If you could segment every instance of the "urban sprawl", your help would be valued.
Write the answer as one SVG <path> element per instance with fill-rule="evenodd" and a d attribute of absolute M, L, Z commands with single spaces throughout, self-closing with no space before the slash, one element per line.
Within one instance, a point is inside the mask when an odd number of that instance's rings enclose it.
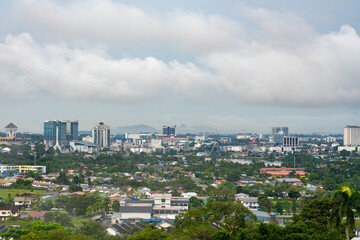
<path fill-rule="evenodd" d="M 360 199 L 358 191 L 360 184 L 360 126 L 345 126 L 342 135 L 292 134 L 290 127 L 271 127 L 268 134 L 239 133 L 226 135 L 218 132 L 193 134 L 177 134 L 177 126 L 163 126 L 160 132 L 142 132 L 112 133 L 109 126 L 101 122 L 88 131 L 79 131 L 79 121 L 48 120 L 43 123 L 44 134 L 18 133 L 18 127 L 12 123 L 8 124 L 0 135 L 0 239 L 350 239 L 360 235 Z"/>

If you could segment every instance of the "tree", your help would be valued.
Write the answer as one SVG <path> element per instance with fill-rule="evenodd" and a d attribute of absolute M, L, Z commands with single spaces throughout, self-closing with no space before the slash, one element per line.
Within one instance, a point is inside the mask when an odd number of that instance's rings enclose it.
<path fill-rule="evenodd" d="M 44 200 L 46 201 L 42 201 L 38 204 L 40 205 L 38 206 L 40 210 L 45 211 L 47 211 L 52 210 L 50 209 L 54 207 L 54 204 L 52 200 Z"/>
<path fill-rule="evenodd" d="M 34 178 L 36 180 L 41 180 L 42 178 L 42 176 L 38 173 L 33 171 L 29 171 L 25 174 L 25 178 Z"/>
<path fill-rule="evenodd" d="M 193 198 L 192 196 L 189 200 L 189 209 L 196 209 L 200 208 L 204 206 L 204 201 L 201 199 L 199 199 L 193 196 Z"/>
<path fill-rule="evenodd" d="M 340 156 L 345 157 L 346 157 L 350 156 L 350 152 L 344 149 L 340 152 Z"/>
<path fill-rule="evenodd" d="M 79 176 L 75 175 L 73 178 L 73 183 L 78 185 L 79 184 L 80 184 Z"/>
<path fill-rule="evenodd" d="M 221 189 L 215 189 L 209 193 L 209 197 L 210 197 L 209 201 L 215 201 L 213 202 L 223 201 L 221 202 L 234 201 L 235 199 L 235 192 L 229 189 L 225 188 Z"/>
<path fill-rule="evenodd" d="M 10 228 L 8 233 L 3 234 L 1 235 L 5 238 L 3 239 L 18 239 L 23 236 L 33 231 L 40 232 L 48 232 L 54 230 L 60 229 L 61 227 L 61 225 L 57 223 L 46 223 L 42 221 L 36 221 L 36 222 L 28 224 L 24 227 L 20 229 Z M 27 238 L 30 239 L 32 238 Z"/>
<path fill-rule="evenodd" d="M 282 214 L 284 209 L 283 203 L 281 201 L 277 201 L 275 205 L 276 212 L 280 214 Z"/>
<path fill-rule="evenodd" d="M 16 182 L 11 184 L 10 187 L 10 188 L 23 189 L 33 189 L 32 182 L 28 180 L 21 179 L 17 179 Z"/>
<path fill-rule="evenodd" d="M 346 186 L 342 187 L 341 191 L 336 192 L 333 198 L 333 200 L 337 202 L 333 210 L 333 216 L 335 219 L 336 226 L 339 228 L 344 217 L 346 218 L 345 223 L 345 227 L 346 239 L 349 239 L 351 233 L 354 227 L 355 221 L 355 211 L 360 211 L 359 210 L 360 206 L 360 196 L 359 192 L 352 192 L 350 188 Z"/>
<path fill-rule="evenodd" d="M 305 221 L 308 220 L 314 220 L 324 225 L 328 225 L 331 217 L 332 215 L 332 211 L 336 206 L 337 202 L 332 199 L 316 199 L 314 200 L 309 202 L 302 210 L 299 215 L 300 218 Z"/>
<path fill-rule="evenodd" d="M 92 184 L 92 182 L 90 177 L 88 177 L 88 185 L 91 186 Z"/>
<path fill-rule="evenodd" d="M 230 171 L 227 175 L 227 180 L 231 182 L 235 182 L 239 180 L 241 175 L 235 171 Z"/>
<path fill-rule="evenodd" d="M 82 187 L 76 184 L 72 183 L 71 183 L 69 187 L 69 192 L 72 192 L 83 191 Z"/>
<path fill-rule="evenodd" d="M 62 185 L 69 185 L 70 183 L 69 178 L 67 177 L 65 172 L 63 171 L 61 172 L 60 172 L 58 177 L 56 178 L 55 182 Z"/>
<path fill-rule="evenodd" d="M 239 202 L 209 202 L 203 207 L 199 209 L 194 210 L 190 210 L 184 213 L 180 213 L 176 218 L 174 223 L 177 230 L 183 234 L 188 234 L 190 227 L 206 225 L 210 226 L 211 225 L 215 226 L 219 230 L 221 229 L 227 231 L 229 235 L 233 235 L 237 230 L 246 226 L 245 218 L 255 219 L 255 217 L 250 210 L 245 207 Z"/>
<path fill-rule="evenodd" d="M 105 227 L 103 226 L 98 222 L 92 221 L 88 221 L 90 222 L 83 223 L 83 224 L 77 232 L 77 233 L 85 235 L 93 239 L 104 239 L 107 233 Z"/>
<path fill-rule="evenodd" d="M 72 220 L 68 214 L 59 212 L 49 212 L 44 215 L 44 222 L 47 222 L 58 223 L 65 227 L 73 227 Z"/>
<path fill-rule="evenodd" d="M 103 207 L 106 213 L 109 213 L 110 209 L 110 205 L 111 203 L 110 198 L 106 197 L 105 199 L 104 197 L 103 203 Z"/>
<path fill-rule="evenodd" d="M 41 156 L 45 154 L 45 145 L 41 143 L 37 144 L 35 146 L 35 151 L 37 154 L 37 156 Z"/>
<path fill-rule="evenodd" d="M 162 240 L 162 239 L 166 240 L 169 235 L 168 233 L 160 230 L 159 229 L 145 228 L 144 230 L 138 233 L 133 234 L 132 236 L 127 239 L 130 240 L 153 240 L 157 239 Z"/>
<path fill-rule="evenodd" d="M 210 201 L 225 201 L 223 202 L 230 201 L 234 201 L 235 199 L 236 187 L 233 183 L 229 182 L 224 182 L 220 184 L 217 189 L 213 189 L 209 194 L 210 198 Z"/>
<path fill-rule="evenodd" d="M 116 200 L 112 202 L 112 210 L 115 212 L 119 212 L 120 210 L 120 205 L 119 201 Z"/>
<path fill-rule="evenodd" d="M 272 208 L 272 204 L 270 200 L 269 201 L 268 196 L 264 195 L 259 195 L 258 198 L 259 208 L 260 206 L 259 210 L 266 211 L 270 213 Z"/>
<path fill-rule="evenodd" d="M 69 240 L 91 240 L 90 238 L 80 234 L 73 234 L 73 231 L 69 229 L 61 228 L 59 229 L 58 229 L 47 232 L 36 231 L 32 231 L 25 235 L 21 237 L 21 240 L 52 240 L 56 239 Z"/>
<path fill-rule="evenodd" d="M 85 182 L 85 178 L 82 172 L 81 174 L 80 172 L 79 177 L 79 184 L 84 184 Z"/>

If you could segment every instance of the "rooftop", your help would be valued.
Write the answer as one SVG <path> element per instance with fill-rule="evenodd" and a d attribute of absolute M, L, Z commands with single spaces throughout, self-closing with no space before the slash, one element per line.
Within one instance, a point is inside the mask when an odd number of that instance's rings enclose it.
<path fill-rule="evenodd" d="M 153 207 L 147 207 L 139 206 L 135 207 L 131 206 L 121 206 L 120 208 L 120 212 L 125 213 L 152 213 L 153 209 Z"/>
<path fill-rule="evenodd" d="M 17 130 L 18 127 L 12 123 L 10 123 L 4 128 L 7 129 L 16 128 Z"/>

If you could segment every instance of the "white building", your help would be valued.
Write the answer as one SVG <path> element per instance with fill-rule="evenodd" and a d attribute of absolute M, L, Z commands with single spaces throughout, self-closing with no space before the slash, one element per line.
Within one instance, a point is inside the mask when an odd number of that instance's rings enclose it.
<path fill-rule="evenodd" d="M 99 123 L 99 124 L 93 127 L 92 132 L 92 137 L 94 141 L 95 144 L 99 147 L 109 147 L 110 145 L 110 128 L 102 122 Z"/>
<path fill-rule="evenodd" d="M 344 128 L 344 145 L 347 146 L 360 146 L 360 127 L 358 126 L 347 126 L 345 127 Z"/>
<path fill-rule="evenodd" d="M 147 140 L 145 139 L 150 139 L 152 138 L 152 134 L 150 133 L 125 133 L 125 138 L 130 139 L 134 139 L 132 140 L 138 139 L 142 139 Z"/>
<path fill-rule="evenodd" d="M 188 211 L 189 199 L 181 198 L 171 198 L 171 194 L 154 194 L 150 199 L 126 200 L 120 204 L 120 211 L 113 213 L 112 218 L 112 223 L 133 223 L 141 221 L 143 219 L 175 219 L 176 216 L 183 211 Z"/>
<path fill-rule="evenodd" d="M 188 210 L 189 200 L 187 199 L 173 199 L 171 198 L 171 194 L 155 194 L 153 195 L 154 201 L 153 216 L 157 218 L 164 219 L 175 219 L 176 216 L 183 211 L 184 211 Z"/>
<path fill-rule="evenodd" d="M 89 135 L 85 136 L 82 138 L 82 141 L 91 142 L 93 143 L 94 141 L 93 137 Z"/>
<path fill-rule="evenodd" d="M 329 136 L 325 138 L 326 142 L 330 143 L 335 142 L 336 142 L 337 139 L 338 138 Z"/>
<path fill-rule="evenodd" d="M 29 165 L 8 165 L 0 164 L 0 172 L 1 174 L 10 172 L 10 171 L 18 173 L 26 173 L 30 171 L 37 172 L 40 174 L 46 174 L 46 166 L 42 166 L 36 165 L 37 166 Z"/>
<path fill-rule="evenodd" d="M 241 202 L 244 206 L 250 210 L 257 210 L 259 206 L 257 197 L 249 197 L 249 195 L 243 193 L 239 193 L 235 195 L 236 201 L 237 201 Z"/>
<path fill-rule="evenodd" d="M 85 141 L 79 141 L 73 140 L 75 141 L 70 141 L 71 152 L 72 151 L 76 151 L 80 152 L 93 153 L 97 150 L 97 147 L 94 143 Z"/>
<path fill-rule="evenodd" d="M 290 148 L 295 148 L 299 146 L 299 139 L 298 137 L 290 136 L 284 136 L 283 139 L 283 147 L 285 148 L 289 147 Z"/>
<path fill-rule="evenodd" d="M 338 152 L 339 151 L 345 150 L 350 152 L 355 151 L 357 151 L 357 147 L 353 146 L 339 146 L 338 148 Z"/>

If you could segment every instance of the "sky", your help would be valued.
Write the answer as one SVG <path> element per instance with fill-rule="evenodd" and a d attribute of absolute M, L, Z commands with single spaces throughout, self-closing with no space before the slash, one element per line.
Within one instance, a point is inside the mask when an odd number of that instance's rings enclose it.
<path fill-rule="evenodd" d="M 271 126 L 288 126 L 291 133 L 341 133 L 346 125 L 360 125 L 360 39 L 359 35 L 360 17 L 356 12 L 360 7 L 360 1 L 340 0 L 297 1 L 291 0 L 246 0 L 242 1 L 230 0 L 181 0 L 124 1 L 116 0 L 2 0 L 0 7 L 0 127 L 12 122 L 23 132 L 42 133 L 44 120 L 78 120 L 80 130 L 90 130 L 92 126 L 101 121 L 113 128 L 126 125 L 145 124 L 160 129 L 162 125 L 202 125 L 226 131 L 264 133 L 270 133 Z"/>

